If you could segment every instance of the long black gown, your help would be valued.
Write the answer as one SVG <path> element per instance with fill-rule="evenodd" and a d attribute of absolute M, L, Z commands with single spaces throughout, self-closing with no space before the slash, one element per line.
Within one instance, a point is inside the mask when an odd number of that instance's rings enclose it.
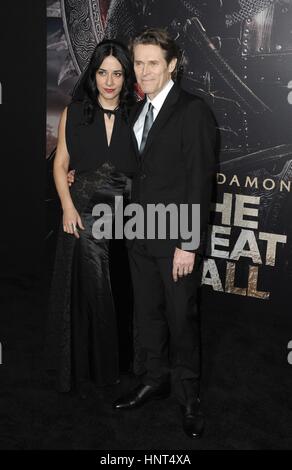
<path fill-rule="evenodd" d="M 99 203 L 107 203 L 111 208 L 114 215 L 115 195 L 127 198 L 130 178 L 136 170 L 136 160 L 131 146 L 130 131 L 122 110 L 118 109 L 111 119 L 115 119 L 110 145 L 108 147 L 103 110 L 97 107 L 93 123 L 88 125 L 83 123 L 83 103 L 74 101 L 68 107 L 66 127 L 66 141 L 70 159 L 70 168 L 75 169 L 75 180 L 70 190 L 73 202 L 81 217 L 85 230 L 79 230 L 80 239 L 63 231 L 62 222 L 60 226 L 49 303 L 48 348 L 53 368 L 57 369 L 57 387 L 59 391 L 68 391 L 73 387 L 81 387 L 90 381 L 99 386 L 115 383 L 119 377 L 118 362 L 118 346 L 117 325 L 109 272 L 109 239 L 98 240 L 93 236 L 92 227 L 97 218 L 92 215 L 92 208 Z"/>

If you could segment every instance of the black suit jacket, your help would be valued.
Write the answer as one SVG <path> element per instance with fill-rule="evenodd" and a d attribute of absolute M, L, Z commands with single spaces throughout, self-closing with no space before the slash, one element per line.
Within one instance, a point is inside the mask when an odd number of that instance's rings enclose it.
<path fill-rule="evenodd" d="M 209 215 L 212 181 L 215 170 L 215 151 L 216 129 L 214 118 L 209 108 L 202 99 L 181 89 L 175 84 L 170 91 L 150 130 L 143 153 L 140 156 L 133 127 L 145 103 L 145 100 L 137 104 L 132 112 L 131 121 L 133 144 L 136 150 L 136 154 L 139 170 L 133 180 L 131 201 L 141 204 L 146 213 L 147 204 L 165 204 L 174 203 L 178 206 L 182 204 L 200 204 L 201 210 L 201 242 L 199 248 L 191 251 L 202 253 Z M 172 256 L 176 247 L 181 248 L 182 238 L 170 239 L 168 226 L 166 239 L 147 239 L 145 234 L 145 241 L 149 253 L 155 256 Z M 132 242 L 127 242 L 130 247 Z"/>

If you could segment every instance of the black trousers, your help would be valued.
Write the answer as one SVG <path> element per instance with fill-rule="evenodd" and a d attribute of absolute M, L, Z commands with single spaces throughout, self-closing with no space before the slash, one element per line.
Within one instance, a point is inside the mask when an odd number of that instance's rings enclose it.
<path fill-rule="evenodd" d="M 141 347 L 146 354 L 146 373 L 143 379 L 143 384 L 158 385 L 172 378 L 175 395 L 181 404 L 192 401 L 199 394 L 200 362 L 200 326 L 197 302 L 197 291 L 201 277 L 200 259 L 196 260 L 195 268 L 192 273 L 174 282 L 172 275 L 173 257 L 154 257 L 150 255 L 145 244 L 142 240 L 136 240 L 129 250 L 129 258 L 134 292 L 135 312 L 135 324 L 138 331 L 138 339 Z"/>

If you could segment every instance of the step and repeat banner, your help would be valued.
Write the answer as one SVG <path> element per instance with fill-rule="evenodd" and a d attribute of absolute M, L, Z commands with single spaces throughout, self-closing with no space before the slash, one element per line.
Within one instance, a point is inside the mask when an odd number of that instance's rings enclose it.
<path fill-rule="evenodd" d="M 69 93 L 86 64 L 96 44 L 104 38 L 118 38 L 127 41 L 133 33 L 145 26 L 165 27 L 172 33 L 183 51 L 181 63 L 182 86 L 189 91 L 201 95 L 213 109 L 220 132 L 220 149 L 214 205 L 210 225 L 208 256 L 204 264 L 202 283 L 205 291 L 238 296 L 238 303 L 241 296 L 256 298 L 260 302 L 267 302 L 277 295 L 289 297 L 289 285 L 292 279 L 291 260 L 291 235 L 292 225 L 291 208 L 292 150 L 292 6 L 291 0 L 214 0 L 205 1 L 165 0 L 62 0 L 47 2 L 48 81 L 47 98 L 47 153 L 48 159 L 56 145 L 57 127 L 60 113 L 69 100 Z"/>

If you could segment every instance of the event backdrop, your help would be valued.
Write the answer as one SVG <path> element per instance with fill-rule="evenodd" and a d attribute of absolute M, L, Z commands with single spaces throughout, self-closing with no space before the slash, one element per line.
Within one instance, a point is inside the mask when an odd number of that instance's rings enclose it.
<path fill-rule="evenodd" d="M 97 42 L 106 37 L 128 40 L 134 32 L 147 25 L 167 28 L 175 38 L 183 51 L 181 62 L 182 86 L 191 92 L 202 96 L 213 109 L 220 132 L 220 151 L 213 211 L 211 215 L 208 254 L 205 260 L 202 281 L 205 298 L 216 293 L 238 299 L 232 302 L 233 308 L 240 304 L 242 296 L 254 298 L 260 303 L 283 297 L 289 298 L 289 286 L 292 280 L 291 218 L 292 137 L 292 0 L 62 0 L 47 2 L 48 47 L 47 132 L 47 156 L 49 160 L 56 143 L 57 127 L 60 113 L 70 98 L 69 93 L 86 64 Z M 53 233 L 53 227 L 48 227 L 48 236 Z"/>

